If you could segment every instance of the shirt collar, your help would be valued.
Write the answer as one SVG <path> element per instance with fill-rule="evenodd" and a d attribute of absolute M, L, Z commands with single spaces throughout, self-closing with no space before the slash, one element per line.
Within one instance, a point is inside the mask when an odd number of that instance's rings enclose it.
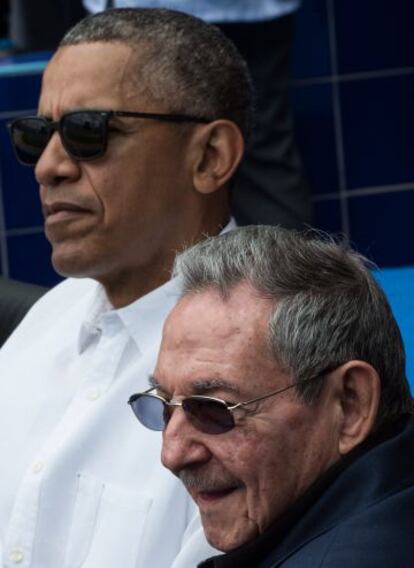
<path fill-rule="evenodd" d="M 95 281 L 95 286 L 93 290 L 89 305 L 86 311 L 87 315 L 81 325 L 78 338 L 78 353 L 81 354 L 94 340 L 101 332 L 101 321 L 102 315 L 111 311 L 112 310 L 112 306 L 109 301 L 102 285 Z"/>
<path fill-rule="evenodd" d="M 232 216 L 229 221 L 225 227 L 224 227 L 220 233 L 221 234 L 223 234 L 235 229 L 236 227 L 237 229 L 237 224 L 234 218 Z"/>
<path fill-rule="evenodd" d="M 125 307 L 115 310 L 109 301 L 102 285 L 97 282 L 87 310 L 87 315 L 81 325 L 78 338 L 78 350 L 79 354 L 83 353 L 99 336 L 102 332 L 102 328 L 105 320 L 116 318 L 127 330 L 141 352 L 145 352 L 161 334 L 161 324 L 177 301 L 181 290 L 180 282 L 177 277 L 171 280 Z"/>
<path fill-rule="evenodd" d="M 180 278 L 175 277 L 159 287 L 125 307 L 115 310 L 108 299 L 103 286 L 96 282 L 96 286 L 87 311 L 87 316 L 81 324 L 78 340 L 78 351 L 80 355 L 100 335 L 101 331 L 103 318 L 108 316 L 119 317 L 122 323 L 127 330 L 141 352 L 145 352 L 148 348 L 152 350 L 160 343 L 163 322 L 179 298 L 181 291 Z M 238 226 L 232 217 L 220 234 L 230 231 Z"/>
<path fill-rule="evenodd" d="M 143 354 L 148 350 L 154 351 L 154 346 L 158 347 L 161 338 L 162 324 L 168 314 L 176 303 L 180 295 L 181 289 L 181 282 L 179 278 L 175 277 L 163 285 L 152 291 L 124 308 L 117 310 L 118 315 L 139 349 Z"/>

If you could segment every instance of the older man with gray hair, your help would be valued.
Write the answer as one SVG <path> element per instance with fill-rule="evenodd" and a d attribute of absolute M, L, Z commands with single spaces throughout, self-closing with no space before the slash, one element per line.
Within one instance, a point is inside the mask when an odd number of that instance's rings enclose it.
<path fill-rule="evenodd" d="M 387 301 L 363 257 L 341 244 L 312 232 L 298 233 L 275 227 L 247 227 L 197 245 L 178 258 L 177 271 L 184 280 L 184 294 L 166 321 L 159 357 L 149 391 L 131 396 L 130 403 L 138 419 L 149 428 L 163 430 L 162 463 L 180 478 L 199 507 L 208 542 L 226 553 L 199 564 L 205 568 L 280 567 L 381 568 L 413 566 L 414 480 L 414 429 L 413 406 L 404 369 L 404 351 L 400 333 Z"/>

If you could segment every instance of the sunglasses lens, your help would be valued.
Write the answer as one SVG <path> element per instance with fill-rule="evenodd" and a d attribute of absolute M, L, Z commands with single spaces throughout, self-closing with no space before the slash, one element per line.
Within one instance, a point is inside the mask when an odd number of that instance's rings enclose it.
<path fill-rule="evenodd" d="M 50 138 L 50 129 L 47 121 L 39 117 L 27 117 L 29 118 L 18 119 L 12 122 L 10 128 L 11 139 L 14 146 L 17 158 L 22 164 L 29 165 L 35 165 L 43 152 Z"/>
<path fill-rule="evenodd" d="M 150 395 L 143 394 L 130 402 L 133 412 L 142 425 L 152 430 L 160 431 L 164 430 L 166 422 L 168 421 L 165 415 L 165 406 L 162 400 Z"/>
<path fill-rule="evenodd" d="M 232 414 L 224 404 L 217 401 L 202 399 L 191 397 L 182 401 L 182 407 L 191 423 L 198 429 L 203 432 L 209 434 L 220 434 L 231 430 L 235 425 L 234 419 Z"/>
<path fill-rule="evenodd" d="M 106 124 L 107 118 L 105 114 L 101 112 L 86 111 L 82 112 L 74 112 L 63 116 L 61 123 L 61 135 L 66 149 L 73 158 L 80 160 L 94 159 L 99 157 L 104 154 L 106 147 Z"/>

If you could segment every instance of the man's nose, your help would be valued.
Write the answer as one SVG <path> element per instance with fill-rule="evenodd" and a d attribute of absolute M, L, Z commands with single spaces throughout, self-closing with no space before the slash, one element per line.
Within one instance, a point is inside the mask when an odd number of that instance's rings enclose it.
<path fill-rule="evenodd" d="M 71 158 L 63 146 L 60 136 L 58 132 L 54 132 L 47 145 L 41 155 L 35 167 L 35 176 L 38 182 L 42 186 L 53 186 L 58 185 L 61 181 L 74 180 L 80 176 L 80 170 L 79 163 Z"/>
<path fill-rule="evenodd" d="M 211 454 L 205 439 L 207 435 L 200 432 L 189 422 L 181 408 L 176 408 L 172 413 L 171 417 L 163 433 L 163 439 L 161 457 L 162 464 L 176 474 L 184 468 L 193 465 L 200 465 L 209 461 L 211 457 Z"/>

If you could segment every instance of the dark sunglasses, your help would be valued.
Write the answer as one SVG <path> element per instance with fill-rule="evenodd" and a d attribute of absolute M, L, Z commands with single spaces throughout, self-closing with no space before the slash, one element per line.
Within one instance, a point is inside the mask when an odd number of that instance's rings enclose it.
<path fill-rule="evenodd" d="M 80 161 L 94 160 L 104 155 L 107 147 L 108 137 L 108 120 L 114 116 L 141 118 L 174 123 L 206 123 L 211 122 L 206 118 L 190 115 L 101 110 L 85 110 L 65 113 L 57 122 L 44 117 L 33 116 L 18 118 L 7 125 L 18 161 L 25 165 L 34 166 L 45 149 L 54 132 L 58 131 L 65 149 L 71 158 Z"/>
<path fill-rule="evenodd" d="M 326 369 L 311 378 L 296 382 L 287 386 L 256 398 L 237 403 L 229 402 L 208 396 L 196 395 L 184 398 L 178 401 L 168 400 L 161 396 L 152 392 L 156 387 L 150 389 L 142 393 L 133 394 L 128 401 L 136 417 L 143 426 L 156 431 L 164 431 L 171 417 L 174 407 L 181 407 L 190 423 L 201 432 L 214 435 L 228 432 L 236 426 L 234 415 L 235 410 L 282 393 L 298 385 L 322 378 L 337 367 Z"/>

